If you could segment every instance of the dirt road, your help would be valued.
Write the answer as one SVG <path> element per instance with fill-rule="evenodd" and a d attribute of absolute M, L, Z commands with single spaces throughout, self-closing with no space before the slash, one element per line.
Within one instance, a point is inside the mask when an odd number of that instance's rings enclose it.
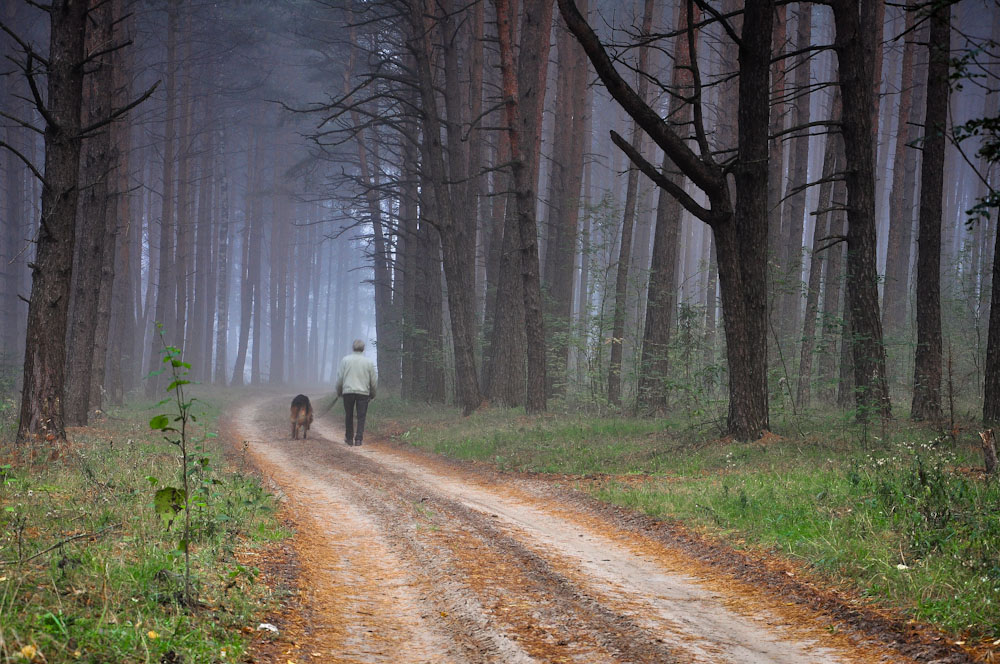
<path fill-rule="evenodd" d="M 293 544 L 300 560 L 305 622 L 296 662 L 741 662 L 746 663 L 913 662 L 881 639 L 840 626 L 833 616 L 769 594 L 634 529 L 626 528 L 549 482 L 487 475 L 380 441 L 367 441 L 363 447 L 345 447 L 339 409 L 314 424 L 309 440 L 290 441 L 286 398 L 249 401 L 233 418 L 258 468 L 285 494 L 298 531 Z"/>

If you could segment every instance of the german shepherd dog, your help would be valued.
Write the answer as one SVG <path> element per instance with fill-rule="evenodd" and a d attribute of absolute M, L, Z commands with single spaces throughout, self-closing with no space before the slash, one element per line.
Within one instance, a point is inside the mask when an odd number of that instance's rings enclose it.
<path fill-rule="evenodd" d="M 313 420 L 313 410 L 310 401 L 307 396 L 300 394 L 293 398 L 291 403 L 290 416 L 292 430 L 292 439 L 297 439 L 300 427 L 302 431 L 302 438 L 306 440 L 308 431 Z"/>

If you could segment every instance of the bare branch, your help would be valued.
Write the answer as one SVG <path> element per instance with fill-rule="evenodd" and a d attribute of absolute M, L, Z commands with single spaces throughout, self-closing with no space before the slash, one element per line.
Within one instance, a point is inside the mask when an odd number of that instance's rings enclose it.
<path fill-rule="evenodd" d="M 710 225 L 715 221 L 711 210 L 704 208 L 685 192 L 683 188 L 671 180 L 646 159 L 616 132 L 612 130 L 610 134 L 612 142 L 626 154 L 635 166 L 656 184 L 680 202 L 682 206 L 698 218 Z"/>
<path fill-rule="evenodd" d="M 0 116 L 8 119 L 26 128 L 36 132 L 40 134 L 44 135 L 44 131 L 34 126 L 33 124 L 2 111 L 0 111 Z"/>
<path fill-rule="evenodd" d="M 35 57 L 32 53 L 28 53 L 28 58 L 24 66 L 24 72 L 35 103 L 36 108 L 46 121 L 47 126 L 56 129 L 60 128 L 59 124 L 48 110 L 44 103 L 31 70 L 31 65 L 32 61 Z"/>
<path fill-rule="evenodd" d="M 5 148 L 20 159 L 44 185 L 45 184 L 45 180 L 43 176 L 40 172 L 28 158 L 15 148 L 9 144 L 1 140 L 0 141 L 0 148 Z"/>
<path fill-rule="evenodd" d="M 150 97 L 157 88 L 161 81 L 157 81 L 141 96 L 125 106 L 114 110 L 106 117 L 84 128 L 79 132 L 78 137 L 83 138 L 100 128 L 109 124 L 143 102 Z"/>

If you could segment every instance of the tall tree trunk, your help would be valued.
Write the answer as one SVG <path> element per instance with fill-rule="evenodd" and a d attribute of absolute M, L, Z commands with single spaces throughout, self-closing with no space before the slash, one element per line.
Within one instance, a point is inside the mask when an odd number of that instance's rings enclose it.
<path fill-rule="evenodd" d="M 916 11 L 905 11 L 905 31 L 908 35 L 904 46 L 896 141 L 889 201 L 890 213 L 883 298 L 883 328 L 887 339 L 894 340 L 901 338 L 905 327 L 909 294 L 910 253 L 913 221 L 912 208 L 904 198 L 907 176 L 914 177 L 909 171 L 914 168 L 916 147 L 912 144 L 918 137 L 918 129 L 914 121 L 917 114 L 914 101 L 914 75 L 917 40 L 913 33 Z"/>
<path fill-rule="evenodd" d="M 214 144 L 215 133 L 211 126 L 206 100 L 202 126 L 209 126 L 202 136 L 199 175 L 197 223 L 195 238 L 194 300 L 191 309 L 193 315 L 189 330 L 190 346 L 189 361 L 192 365 L 192 376 L 202 382 L 207 382 L 211 376 L 211 336 L 206 321 L 210 319 L 210 306 L 215 292 L 210 286 L 212 267 L 212 238 L 214 234 L 212 211 L 212 197 L 214 181 L 213 165 L 215 149 Z"/>
<path fill-rule="evenodd" d="M 177 35 L 177 16 L 179 0 L 168 0 L 167 40 L 166 111 L 163 154 L 163 181 L 157 274 L 154 318 L 153 322 L 163 326 L 168 338 L 177 339 L 176 314 L 174 267 L 174 189 L 176 101 Z M 160 334 L 153 333 L 151 342 L 149 362 L 150 376 L 146 384 L 145 394 L 148 399 L 156 396 L 164 383 L 159 377 L 162 366 L 162 350 Z M 150 273 L 151 283 L 154 276 Z"/>
<path fill-rule="evenodd" d="M 847 262 L 847 292 L 850 309 L 857 412 L 858 420 L 865 420 L 873 409 L 884 418 L 891 417 L 891 407 L 885 376 L 885 354 L 879 310 L 876 262 L 875 187 L 872 109 L 876 107 L 873 86 L 873 68 L 876 49 L 875 29 L 882 24 L 875 22 L 878 0 L 833 0 L 836 31 L 834 46 L 839 62 L 839 76 L 843 102 L 842 125 L 846 156 L 848 197 Z"/>
<path fill-rule="evenodd" d="M 549 32 L 552 20 L 553 0 L 530 0 L 524 4 L 525 18 L 517 76 L 514 71 L 513 34 L 507 0 L 496 0 L 501 66 L 503 81 L 502 88 L 506 102 L 506 122 L 510 136 L 511 161 L 520 255 L 526 343 L 526 357 L 528 365 L 525 408 L 528 413 L 537 413 L 546 410 L 546 390 L 545 337 L 543 324 L 534 192 L 537 179 L 537 167 L 533 168 L 531 156 L 539 141 L 536 135 L 540 126 L 536 119 L 536 109 L 540 110 L 544 96 Z M 519 89 L 519 79 L 529 81 L 529 89 Z M 546 48 L 535 48 L 543 40 Z M 529 76 L 538 71 L 533 81 Z"/>
<path fill-rule="evenodd" d="M 109 343 L 110 351 L 106 353 L 107 373 L 105 380 L 109 401 L 114 405 L 123 405 L 125 390 L 132 388 L 130 377 L 134 369 L 136 314 L 133 304 L 135 282 L 131 273 L 132 236 L 138 231 L 132 224 L 131 195 L 129 190 L 131 173 L 132 122 L 117 122 L 111 126 L 112 143 L 118 156 L 114 182 L 115 196 L 111 204 L 116 207 L 110 221 L 115 240 L 114 276 L 111 291 Z M 131 76 L 134 64 L 130 48 L 126 55 L 117 51 L 113 56 L 113 84 L 116 106 L 123 107 L 131 96 Z M 124 0 L 113 0 L 114 39 L 116 43 L 124 43 L 134 33 L 134 17 L 126 9 Z M 92 402 L 94 395 L 94 380 L 92 384 Z"/>
<path fill-rule="evenodd" d="M 252 227 L 255 222 L 254 216 L 247 214 L 244 219 L 244 227 L 241 241 L 240 282 L 240 323 L 237 350 L 231 384 L 235 386 L 242 386 L 245 382 L 245 368 L 253 306 L 253 283 L 251 279 L 250 262 L 250 251 L 252 232 Z M 254 187 L 256 157 L 254 148 L 256 131 L 251 127 L 248 138 L 247 147 L 247 186 L 248 196 L 252 196 Z"/>
<path fill-rule="evenodd" d="M 917 260 L 917 295 L 916 300 L 917 344 L 915 352 L 913 395 L 911 416 L 914 420 L 937 419 L 941 416 L 940 396 L 942 345 L 940 290 L 941 234 L 942 203 L 949 91 L 950 40 L 950 3 L 936 8 L 931 17 L 929 49 L 930 53 L 927 81 L 927 99 L 923 148 Z"/>
<path fill-rule="evenodd" d="M 784 269 L 784 291 L 779 301 L 779 336 L 789 341 L 789 348 L 794 348 L 793 337 L 800 327 L 803 235 L 809 155 L 809 129 L 800 129 L 789 151 L 789 171 L 786 189 L 783 216 L 784 233 L 781 254 L 781 264 Z M 794 65 L 793 83 L 795 98 L 793 126 L 804 127 L 810 120 L 810 99 L 811 61 L 807 53 L 798 58 Z M 799 50 L 808 48 L 811 44 L 812 11 L 810 4 L 799 2 L 795 49 Z"/>
<path fill-rule="evenodd" d="M 827 254 L 824 248 L 829 241 L 832 197 L 834 186 L 833 178 L 838 169 L 837 158 L 837 149 L 834 144 L 839 139 L 830 134 L 826 141 L 819 197 L 814 225 L 804 321 L 803 326 L 796 400 L 800 409 L 808 408 L 811 402 L 812 366 L 816 337 L 816 329 L 821 280 Z M 839 94 L 834 106 L 834 117 L 839 117 Z M 842 251 L 838 243 L 831 250 L 835 252 Z"/>
<path fill-rule="evenodd" d="M 638 406 L 644 411 L 663 412 L 668 404 L 669 346 L 677 303 L 677 280 L 682 209 L 679 201 L 665 189 L 660 188 L 656 212 L 650 276 L 647 291 L 647 300 L 638 391 Z M 690 65 L 689 40 L 682 37 L 675 40 L 673 55 L 672 89 L 688 94 L 693 83 Z M 680 108 L 671 107 L 670 114 L 673 123 L 682 128 L 691 121 L 691 104 L 682 104 Z M 696 7 L 694 16 L 689 20 L 687 12 L 688 3 L 682 1 L 678 6 L 677 29 L 688 28 L 699 21 L 700 15 Z M 672 172 L 672 162 L 665 152 L 661 169 L 678 187 L 682 186 L 681 178 Z"/>
<path fill-rule="evenodd" d="M 67 347 L 65 386 L 65 416 L 67 425 L 80 426 L 87 424 L 90 401 L 95 342 L 99 316 L 93 315 L 98 311 L 104 269 L 110 269 L 113 277 L 113 265 L 107 265 L 106 246 L 113 246 L 113 239 L 108 232 L 108 203 L 113 160 L 110 127 L 105 127 L 82 145 L 80 179 L 83 184 L 77 224 Z M 92 72 L 85 82 L 82 124 L 87 126 L 110 115 L 113 94 L 111 53 L 106 53 L 92 61 Z M 90 0 L 85 48 L 88 53 L 103 52 L 112 41 L 112 9 L 109 3 Z M 104 355 L 99 358 L 103 368 Z"/>
<path fill-rule="evenodd" d="M 224 168 L 219 180 L 219 208 L 217 276 L 216 340 L 214 383 L 227 385 L 229 319 L 230 245 L 229 198 L 228 177 Z"/>
<path fill-rule="evenodd" d="M 445 275 L 448 283 L 448 300 L 454 351 L 456 378 L 456 396 L 462 405 L 464 414 L 471 414 L 482 402 L 476 371 L 474 352 L 475 347 L 473 311 L 474 283 L 474 262 L 467 258 L 463 234 L 471 231 L 455 219 L 456 213 L 448 187 L 443 150 L 440 138 L 440 124 L 430 60 L 431 52 L 425 16 L 424 0 L 410 0 L 411 35 L 416 62 L 419 83 L 425 152 L 423 169 L 434 199 L 435 224 L 440 236 Z"/>
<path fill-rule="evenodd" d="M 179 101 L 180 115 L 180 128 L 178 138 L 176 243 L 174 265 L 176 308 L 176 346 L 180 347 L 186 356 L 188 350 L 191 296 L 191 280 L 188 276 L 193 272 L 194 236 L 194 208 L 192 180 L 192 130 L 194 103 L 191 87 L 192 49 L 192 16 L 188 11 L 185 21 L 184 53 L 182 57 L 182 82 Z"/>
<path fill-rule="evenodd" d="M 552 167 L 549 192 L 549 213 L 544 274 L 547 312 L 552 349 L 551 364 L 547 371 L 550 393 L 564 393 L 569 357 L 573 295 L 574 267 L 578 235 L 580 200 L 584 158 L 585 126 L 588 121 L 586 56 L 567 28 L 560 21 L 557 28 L 557 42 L 559 57 L 558 92 L 556 102 L 557 121 L 555 127 Z M 581 12 L 587 14 L 586 0 L 580 3 Z"/>
<path fill-rule="evenodd" d="M 782 240 L 786 231 L 783 225 L 782 184 L 785 178 L 785 140 L 781 133 L 787 124 L 788 109 L 786 102 L 786 69 L 785 52 L 787 48 L 787 13 L 785 5 L 776 8 L 771 50 L 774 54 L 770 82 L 772 102 L 769 113 L 768 172 L 767 195 L 768 227 L 768 242 L 774 267 L 770 268 L 768 276 L 770 280 L 768 315 L 773 319 L 780 314 L 780 303 L 787 298 L 790 285 L 786 282 L 787 266 L 784 261 Z M 787 340 L 783 337 L 773 342 L 780 343 L 783 348 Z M 780 329 L 780 321 L 774 325 Z"/>
<path fill-rule="evenodd" d="M 55 0 L 49 5 L 50 39 L 47 73 L 47 104 L 44 110 L 45 165 L 41 201 L 41 223 L 37 239 L 35 260 L 32 269 L 32 288 L 28 311 L 27 337 L 33 341 L 25 355 L 22 393 L 17 441 L 24 442 L 33 437 L 45 440 L 65 441 L 64 404 L 64 380 L 67 322 L 73 264 L 79 183 L 81 118 L 85 27 L 87 4 L 84 0 Z"/>
<path fill-rule="evenodd" d="M 1000 425 L 1000 231 L 995 236 L 992 270 L 992 279 L 987 347 L 985 367 L 983 418 L 985 425 Z"/>
<path fill-rule="evenodd" d="M 255 134 L 255 145 L 253 150 L 255 163 L 249 214 L 253 221 L 251 228 L 249 253 L 248 278 L 252 285 L 252 347 L 250 351 L 251 371 L 251 385 L 261 385 L 262 357 L 264 352 L 263 325 L 263 274 L 262 251 L 264 219 L 263 204 L 263 164 L 262 132 L 258 130 Z M 304 262 L 302 268 L 307 269 Z"/>
<path fill-rule="evenodd" d="M 634 164 L 629 167 L 619 254 L 617 265 L 615 287 L 615 301 L 611 342 L 608 383 L 608 401 L 616 406 L 621 404 L 621 373 L 626 306 L 625 305 L 636 202 L 639 171 Z M 643 40 L 638 53 L 638 76 L 637 95 L 645 102 L 647 97 L 648 81 L 644 73 L 648 70 L 649 50 L 647 35 L 652 31 L 653 0 L 645 0 L 640 38 Z M 645 134 L 633 118 L 631 146 L 634 151 L 641 154 Z"/>
<path fill-rule="evenodd" d="M 268 383 L 279 386 L 285 382 L 285 332 L 286 328 L 288 241 L 291 234 L 290 211 L 291 206 L 287 194 L 283 189 L 280 174 L 286 167 L 285 159 L 280 159 L 274 171 L 273 189 L 274 213 L 271 219 L 270 262 L 270 354 Z"/>

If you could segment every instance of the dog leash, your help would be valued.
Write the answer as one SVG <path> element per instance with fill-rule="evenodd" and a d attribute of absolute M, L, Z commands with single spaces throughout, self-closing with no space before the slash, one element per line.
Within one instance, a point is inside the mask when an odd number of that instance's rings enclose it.
<path fill-rule="evenodd" d="M 324 415 L 331 410 L 340 398 L 340 395 L 337 395 L 330 405 L 321 411 L 318 416 Z"/>

